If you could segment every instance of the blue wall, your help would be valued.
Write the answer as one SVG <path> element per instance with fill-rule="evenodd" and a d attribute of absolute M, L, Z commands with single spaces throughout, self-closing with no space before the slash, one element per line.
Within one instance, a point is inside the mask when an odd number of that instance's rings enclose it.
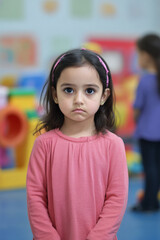
<path fill-rule="evenodd" d="M 30 37 L 35 41 L 36 47 L 36 63 L 27 67 L 9 64 L 11 66 L 0 64 L 0 76 L 9 73 L 14 74 L 26 71 L 32 72 L 39 71 L 46 71 L 50 66 L 51 59 L 67 49 L 81 46 L 90 37 L 104 37 L 129 38 L 135 38 L 142 34 L 152 31 L 160 33 L 160 19 L 159 14 L 160 4 L 160 0 L 140 0 L 112 0 L 108 1 L 102 0 L 40 0 L 0 0 L 0 38 L 4 36 L 21 36 L 26 35 Z M 48 12 L 45 7 L 48 3 Z M 0 49 L 2 50 L 3 44 Z"/>

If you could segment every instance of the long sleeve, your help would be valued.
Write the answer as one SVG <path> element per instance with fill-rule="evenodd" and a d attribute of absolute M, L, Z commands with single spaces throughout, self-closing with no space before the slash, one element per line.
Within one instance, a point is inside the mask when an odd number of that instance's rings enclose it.
<path fill-rule="evenodd" d="M 45 166 L 45 151 L 44 146 L 41 142 L 40 139 L 36 139 L 31 155 L 28 168 L 27 177 L 27 203 L 29 219 L 32 231 L 34 238 L 34 240 L 60 240 L 60 237 L 56 230 L 52 225 L 52 223 L 49 216 L 47 206 L 47 195 L 46 178 L 45 173 L 46 175 Z"/>
<path fill-rule="evenodd" d="M 126 208 L 128 196 L 128 173 L 125 152 L 124 145 L 121 139 L 119 137 L 117 141 L 113 141 L 110 145 L 110 151 L 109 155 L 110 161 L 108 181 L 108 185 L 106 191 L 106 196 L 103 208 L 97 223 L 87 236 L 86 240 L 113 240 L 117 239 L 116 234 L 120 226 Z"/>

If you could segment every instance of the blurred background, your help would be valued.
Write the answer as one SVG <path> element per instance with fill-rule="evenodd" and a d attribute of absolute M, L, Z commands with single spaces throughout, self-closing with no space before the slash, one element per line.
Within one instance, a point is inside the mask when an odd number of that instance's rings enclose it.
<path fill-rule="evenodd" d="M 67 50 L 73 48 L 85 47 L 101 54 L 107 62 L 111 70 L 116 94 L 117 134 L 123 138 L 125 144 L 130 181 L 128 208 L 142 197 L 143 193 L 143 170 L 141 164 L 141 160 L 137 143 L 133 138 L 133 134 L 135 126 L 133 119 L 133 112 L 132 107 L 135 90 L 137 86 L 139 69 L 138 68 L 135 44 L 136 39 L 145 34 L 150 33 L 155 33 L 160 34 L 160 0 L 140 0 L 114 0 L 110 1 L 104 0 L 28 0 L 0 0 L 0 239 L 4 240 L 19 239 L 28 240 L 32 238 L 27 215 L 25 183 L 26 185 L 26 174 L 29 156 L 36 136 L 31 135 L 40 115 L 44 112 L 42 108 L 38 103 L 41 90 L 48 75 L 53 62 L 58 55 Z M 152 239 L 156 240 L 160 239 L 160 213 L 146 215 L 140 214 L 134 214 L 127 210 L 119 231 L 118 233 L 119 239 L 128 240 Z"/>

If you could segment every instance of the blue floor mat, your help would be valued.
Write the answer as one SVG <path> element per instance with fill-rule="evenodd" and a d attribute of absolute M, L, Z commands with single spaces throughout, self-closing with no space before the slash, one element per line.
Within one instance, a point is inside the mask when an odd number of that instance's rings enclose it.
<path fill-rule="evenodd" d="M 20 190 L 4 191 L 0 191 L 0 240 L 32 240 L 32 235 L 29 224 L 28 220 L 27 211 L 26 196 L 26 192 L 25 188 Z M 141 213 L 134 213 L 130 211 L 130 207 L 136 202 L 136 194 L 138 190 L 142 188 L 143 183 L 143 179 L 137 178 L 130 178 L 129 191 L 129 196 L 127 209 L 119 230 L 118 233 L 118 240 L 160 240 L 160 212 L 143 214 Z"/>

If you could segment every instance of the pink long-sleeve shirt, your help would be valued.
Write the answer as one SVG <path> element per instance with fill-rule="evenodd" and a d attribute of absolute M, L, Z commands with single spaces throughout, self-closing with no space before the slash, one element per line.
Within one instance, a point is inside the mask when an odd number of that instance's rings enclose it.
<path fill-rule="evenodd" d="M 118 230 L 126 208 L 128 192 L 128 173 L 124 145 L 122 139 L 110 132 L 104 135 L 100 134 L 95 136 L 76 138 L 69 137 L 63 134 L 57 129 L 43 134 L 36 139 L 31 155 L 28 168 L 27 179 L 27 198 L 28 212 L 30 223 L 34 238 L 34 240 L 117 240 L 116 234 Z"/>

